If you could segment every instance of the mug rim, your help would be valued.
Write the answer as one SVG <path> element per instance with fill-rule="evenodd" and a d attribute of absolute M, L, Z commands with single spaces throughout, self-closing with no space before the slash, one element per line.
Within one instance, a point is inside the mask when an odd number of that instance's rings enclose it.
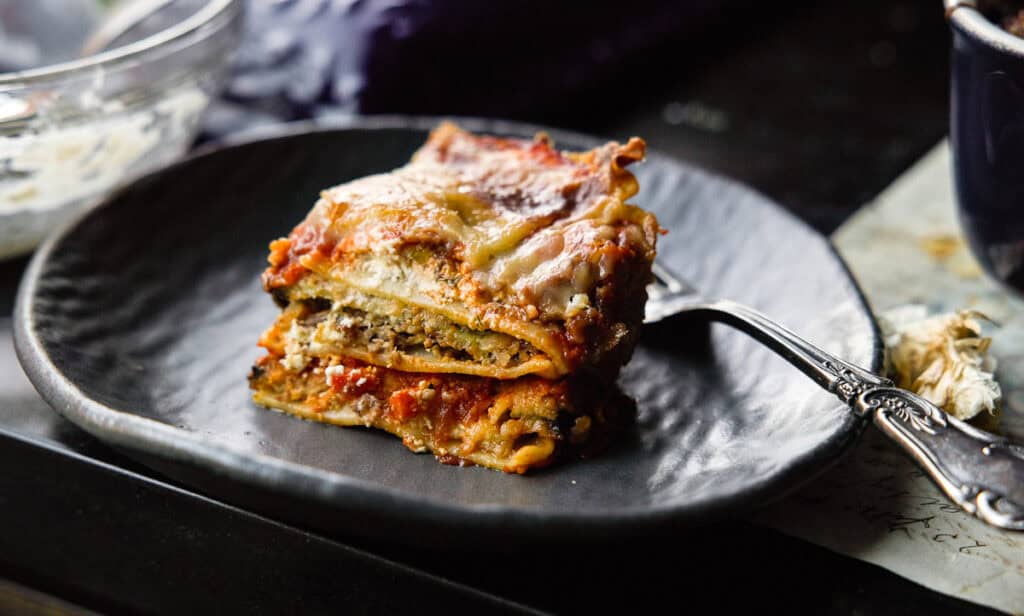
<path fill-rule="evenodd" d="M 1024 58 L 1024 39 L 1011 34 L 987 18 L 977 9 L 976 4 L 973 0 L 944 0 L 946 17 L 951 25 L 976 41 L 1001 52 Z"/>

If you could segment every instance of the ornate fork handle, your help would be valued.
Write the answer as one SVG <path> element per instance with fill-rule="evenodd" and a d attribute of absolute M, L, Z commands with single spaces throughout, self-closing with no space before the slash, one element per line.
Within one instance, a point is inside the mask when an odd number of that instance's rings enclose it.
<path fill-rule="evenodd" d="M 774 350 L 848 405 L 861 416 L 871 416 L 875 424 L 919 464 L 952 501 L 969 513 L 994 526 L 1015 530 L 1024 530 L 1024 447 L 1001 437 L 976 428 L 948 415 L 928 401 L 908 391 L 895 387 L 892 382 L 844 361 L 816 347 L 754 310 L 727 300 L 694 305 L 689 310 L 705 313 L 709 318 L 730 324 L 748 333 Z"/>

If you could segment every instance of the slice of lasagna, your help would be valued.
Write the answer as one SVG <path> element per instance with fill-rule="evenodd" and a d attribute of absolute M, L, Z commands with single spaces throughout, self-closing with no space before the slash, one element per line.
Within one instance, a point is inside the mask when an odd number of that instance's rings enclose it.
<path fill-rule="evenodd" d="M 409 164 L 390 173 L 366 177 L 324 191 L 304 221 L 286 238 L 273 241 L 263 283 L 284 311 L 259 342 L 269 353 L 257 362 L 250 379 L 258 403 L 308 418 L 340 424 L 379 427 L 400 436 L 411 449 L 432 451 L 444 460 L 462 460 L 518 473 L 550 462 L 564 445 L 585 443 L 614 422 L 612 384 L 621 366 L 630 358 L 641 321 L 659 227 L 653 215 L 625 202 L 638 191 L 637 182 L 626 166 L 644 157 L 644 142 L 635 138 L 624 145 L 610 143 L 587 152 L 558 152 L 543 134 L 531 141 L 473 135 L 447 122 L 437 128 Z"/>

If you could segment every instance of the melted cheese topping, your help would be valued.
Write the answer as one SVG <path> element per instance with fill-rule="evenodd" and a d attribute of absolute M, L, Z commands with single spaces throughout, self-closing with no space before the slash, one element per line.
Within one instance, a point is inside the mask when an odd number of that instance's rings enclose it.
<path fill-rule="evenodd" d="M 622 225 L 636 225 L 648 232 L 635 236 L 637 252 L 653 254 L 656 220 L 649 214 L 624 202 L 638 191 L 635 178 L 623 167 L 644 157 L 644 143 L 634 137 L 625 146 L 613 143 L 583 154 L 557 153 L 544 138 L 533 143 L 473 136 L 448 123 L 438 128 L 410 164 L 391 173 L 370 176 L 324 191 L 306 222 L 326 231 L 325 235 L 346 255 L 393 254 L 397 248 L 415 243 L 447 247 L 479 285 L 495 296 L 525 306 L 546 298 L 540 312 L 562 318 L 570 297 L 589 293 L 596 282 L 599 264 L 587 262 L 596 246 L 615 239 Z"/>

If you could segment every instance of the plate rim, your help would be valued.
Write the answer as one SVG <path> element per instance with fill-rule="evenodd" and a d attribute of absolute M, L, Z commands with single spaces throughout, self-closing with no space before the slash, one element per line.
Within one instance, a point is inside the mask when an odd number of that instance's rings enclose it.
<path fill-rule="evenodd" d="M 444 528 L 494 530 L 553 536 L 568 532 L 608 533 L 634 532 L 666 525 L 675 526 L 708 523 L 729 513 L 744 513 L 779 499 L 815 479 L 837 462 L 855 444 L 868 421 L 852 412 L 844 416 L 843 427 L 754 488 L 706 498 L 700 501 L 572 511 L 554 511 L 501 504 L 460 504 L 428 500 L 389 486 L 239 448 L 209 436 L 186 430 L 94 401 L 65 376 L 50 359 L 38 337 L 32 314 L 39 277 L 52 252 L 83 222 L 114 201 L 131 185 L 226 149 L 259 142 L 291 138 L 305 133 L 381 129 L 429 130 L 442 120 L 452 120 L 476 132 L 522 133 L 545 131 L 558 141 L 601 142 L 601 137 L 523 122 L 472 117 L 389 115 L 385 116 L 324 118 L 253 128 L 204 145 L 174 163 L 127 182 L 83 210 L 50 235 L 36 251 L 24 273 L 17 292 L 13 322 L 16 354 L 31 383 L 55 412 L 106 443 L 178 463 L 193 465 L 230 480 L 298 499 L 312 499 L 335 510 L 377 515 Z M 883 346 L 876 319 L 860 286 L 831 240 L 764 194 L 746 184 L 669 155 L 649 150 L 648 158 L 663 159 L 755 195 L 763 206 L 821 240 L 844 274 L 860 312 L 868 317 L 872 332 L 872 363 L 865 368 L 877 373 L 882 366 Z"/>

